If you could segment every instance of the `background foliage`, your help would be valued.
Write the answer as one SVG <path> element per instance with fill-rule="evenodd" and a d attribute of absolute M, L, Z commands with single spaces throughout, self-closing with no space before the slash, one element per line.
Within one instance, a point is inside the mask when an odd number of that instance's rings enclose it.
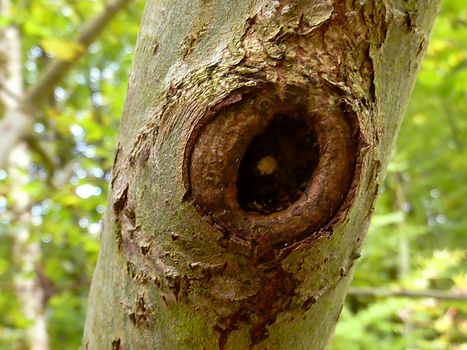
<path fill-rule="evenodd" d="M 120 13 L 67 78 L 54 92 L 47 107 L 42 110 L 34 127 L 35 137 L 26 141 L 32 157 L 26 176 L 31 180 L 23 186 L 31 198 L 29 227 L 32 239 L 40 243 L 42 258 L 35 270 L 45 292 L 44 300 L 52 349 L 78 349 L 82 333 L 88 290 L 99 247 L 98 240 L 118 127 L 143 4 L 141 0 L 135 2 Z M 445 0 L 426 55 L 377 207 L 353 284 L 354 288 L 373 287 L 388 289 L 463 291 L 467 289 L 466 271 L 467 191 L 467 18 L 467 7 L 463 0 Z M 467 306 L 465 302 L 428 298 L 380 297 L 358 295 L 358 289 L 348 297 L 336 333 L 332 350 L 392 349 L 467 349 Z M 80 48 L 71 41 L 83 23 L 102 8 L 101 0 L 16 0 L 12 18 L 0 18 L 0 26 L 13 22 L 21 28 L 25 81 L 31 85 L 51 57 L 66 59 Z M 16 350 L 25 349 L 24 334 L 30 322 L 22 315 L 13 282 L 21 267 L 16 263 L 12 252 L 17 218 L 11 193 L 12 186 L 18 186 L 9 169 L 0 169 L 0 349 Z"/>

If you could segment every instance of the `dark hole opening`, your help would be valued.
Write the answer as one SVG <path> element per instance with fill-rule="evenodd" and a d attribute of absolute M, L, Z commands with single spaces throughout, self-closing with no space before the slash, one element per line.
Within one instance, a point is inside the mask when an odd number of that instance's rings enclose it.
<path fill-rule="evenodd" d="M 254 211 L 265 214 L 281 211 L 299 199 L 303 193 L 319 161 L 319 149 L 316 134 L 313 128 L 295 115 L 276 114 L 265 131 L 253 139 L 248 147 L 240 165 L 238 181 L 238 201 L 241 208 L 247 211 Z"/>

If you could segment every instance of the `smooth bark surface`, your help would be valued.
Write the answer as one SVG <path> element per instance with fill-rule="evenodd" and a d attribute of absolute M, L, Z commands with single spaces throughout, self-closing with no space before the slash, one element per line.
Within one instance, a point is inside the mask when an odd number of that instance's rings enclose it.
<path fill-rule="evenodd" d="M 92 283 L 83 349 L 325 349 L 330 342 L 369 222 L 375 200 L 429 34 L 439 1 L 410 1 L 252 0 L 235 2 L 167 0 L 152 0 L 147 3 L 136 51 L 119 138 L 99 260 Z M 277 174 L 277 191 L 256 192 L 270 174 Z M 287 167 L 305 171 L 306 179 L 294 177 Z"/>

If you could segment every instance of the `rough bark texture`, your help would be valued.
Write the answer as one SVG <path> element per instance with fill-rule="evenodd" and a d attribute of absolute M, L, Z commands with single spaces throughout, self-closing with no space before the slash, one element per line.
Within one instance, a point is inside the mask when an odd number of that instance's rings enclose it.
<path fill-rule="evenodd" d="M 153 0 L 147 3 L 131 74 L 114 169 L 100 255 L 91 290 L 83 349 L 324 349 L 329 344 L 368 225 L 374 203 L 436 12 L 438 1 L 247 0 L 236 2 L 215 1 Z M 280 184 L 274 192 L 255 191 L 272 177 Z M 306 178 L 295 178 L 290 169 L 305 170 Z"/>

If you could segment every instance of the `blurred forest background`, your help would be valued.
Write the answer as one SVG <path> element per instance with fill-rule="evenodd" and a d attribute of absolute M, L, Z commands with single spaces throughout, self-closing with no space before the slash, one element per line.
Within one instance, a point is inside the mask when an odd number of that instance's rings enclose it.
<path fill-rule="evenodd" d="M 0 33 L 14 27 L 21 54 L 19 73 L 26 92 L 37 86 L 47 66 L 62 60 L 70 70 L 52 82 L 53 89 L 28 113 L 33 130 L 17 142 L 8 161 L 0 169 L 0 350 L 29 350 L 28 340 L 43 344 L 34 350 L 78 349 L 82 335 L 88 291 L 99 248 L 100 221 L 106 205 L 106 196 L 119 122 L 124 101 L 128 76 L 144 3 L 140 0 L 126 0 L 129 4 L 101 26 L 104 30 L 93 43 L 75 40 L 83 25 L 107 11 L 102 0 L 0 0 Z M 465 0 L 444 0 L 418 79 L 376 209 L 352 287 L 337 328 L 332 350 L 401 349 L 467 349 L 467 5 Z M 8 101 L 20 100 L 5 72 L 0 77 L 0 124 L 8 119 Z M 0 66 L 11 51 L 0 39 Z M 0 142 L 9 135 L 0 133 Z M 11 1 L 9 9 L 4 5 Z"/>

